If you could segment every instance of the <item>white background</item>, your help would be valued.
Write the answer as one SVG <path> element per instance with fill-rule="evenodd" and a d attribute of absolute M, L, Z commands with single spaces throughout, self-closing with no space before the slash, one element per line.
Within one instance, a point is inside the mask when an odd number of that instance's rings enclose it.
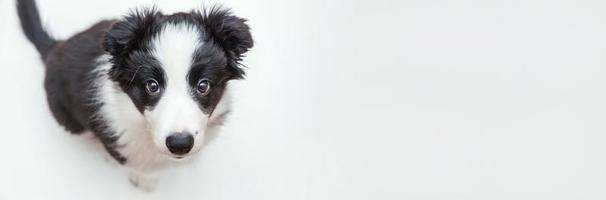
<path fill-rule="evenodd" d="M 222 2 L 238 14 L 249 19 L 256 44 L 246 59 L 249 75 L 247 80 L 236 83 L 238 91 L 233 115 L 220 136 L 205 149 L 196 162 L 167 170 L 163 175 L 155 192 L 147 194 L 133 188 L 128 184 L 126 171 L 105 161 L 103 155 L 90 139 L 68 134 L 54 121 L 47 107 L 42 85 L 43 68 L 36 52 L 21 33 L 11 0 L 0 0 L 0 199 L 281 199 L 448 199 L 606 199 L 606 0 L 516 0 L 512 1 L 440 0 L 371 1 L 367 0 L 308 0 L 302 1 L 236 0 Z M 89 26 L 101 18 L 118 17 L 130 8 L 151 3 L 143 0 L 99 1 L 53 0 L 38 2 L 44 22 L 57 38 L 65 38 Z M 162 0 L 155 3 L 167 13 L 200 7 L 201 1 Z"/>

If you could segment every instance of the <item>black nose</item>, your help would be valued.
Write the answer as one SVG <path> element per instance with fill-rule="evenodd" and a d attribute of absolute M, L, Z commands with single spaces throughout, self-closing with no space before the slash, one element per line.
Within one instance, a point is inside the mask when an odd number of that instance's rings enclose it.
<path fill-rule="evenodd" d="M 187 153 L 192 149 L 194 142 L 194 140 L 193 135 L 185 132 L 181 132 L 183 133 L 174 133 L 170 135 L 170 136 L 166 138 L 166 145 L 171 153 L 178 155 L 183 155 Z"/>

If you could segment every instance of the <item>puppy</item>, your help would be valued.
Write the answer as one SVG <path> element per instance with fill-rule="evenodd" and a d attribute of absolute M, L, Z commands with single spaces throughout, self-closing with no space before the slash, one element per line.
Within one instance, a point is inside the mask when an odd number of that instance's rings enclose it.
<path fill-rule="evenodd" d="M 188 158 L 200 150 L 204 143 L 205 137 L 214 132 L 229 111 L 228 83 L 232 80 L 243 79 L 244 71 L 240 64 L 244 54 L 254 45 L 246 20 L 233 15 L 229 10 L 220 7 L 167 15 L 153 8 L 135 10 L 121 19 L 100 21 L 88 29 L 65 40 L 53 39 L 43 28 L 34 0 L 17 0 L 17 10 L 25 36 L 34 44 L 46 66 L 46 71 L 44 83 L 49 107 L 56 121 L 74 134 L 91 131 L 113 159 L 131 170 L 131 183 L 146 190 L 152 190 L 156 179 L 147 175 L 172 163 Z"/>

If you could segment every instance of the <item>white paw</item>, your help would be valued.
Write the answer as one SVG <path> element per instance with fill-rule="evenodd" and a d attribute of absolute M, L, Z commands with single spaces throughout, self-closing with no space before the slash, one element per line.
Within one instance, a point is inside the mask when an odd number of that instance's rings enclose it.
<path fill-rule="evenodd" d="M 146 192 L 150 192 L 154 190 L 157 182 L 157 178 L 148 176 L 135 172 L 131 172 L 129 176 L 129 180 L 132 185 L 137 188 L 141 190 Z"/>

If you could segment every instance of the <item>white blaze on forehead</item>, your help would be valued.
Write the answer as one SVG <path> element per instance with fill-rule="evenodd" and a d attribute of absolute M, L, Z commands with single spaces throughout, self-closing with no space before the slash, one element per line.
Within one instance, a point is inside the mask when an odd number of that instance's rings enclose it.
<path fill-rule="evenodd" d="M 167 74 L 168 79 L 175 78 L 185 79 L 184 78 L 191 66 L 193 60 L 193 56 L 197 48 L 202 45 L 200 40 L 201 36 L 194 26 L 185 23 L 177 24 L 173 24 L 171 23 L 164 26 L 158 35 L 152 40 L 152 47 L 154 56 L 156 57 Z"/>
<path fill-rule="evenodd" d="M 200 32 L 193 26 L 185 23 L 179 24 L 166 24 L 161 31 L 152 41 L 152 52 L 155 57 L 164 71 L 165 75 L 165 87 L 161 97 L 158 103 L 152 111 L 146 111 L 146 115 L 153 132 L 156 134 L 158 140 L 162 140 L 173 132 L 188 131 L 193 134 L 197 132 L 203 133 L 208 118 L 201 110 L 196 101 L 192 98 L 189 84 L 186 78 L 191 67 L 196 49 L 202 45 Z M 162 143 L 165 141 L 157 141 Z"/>

